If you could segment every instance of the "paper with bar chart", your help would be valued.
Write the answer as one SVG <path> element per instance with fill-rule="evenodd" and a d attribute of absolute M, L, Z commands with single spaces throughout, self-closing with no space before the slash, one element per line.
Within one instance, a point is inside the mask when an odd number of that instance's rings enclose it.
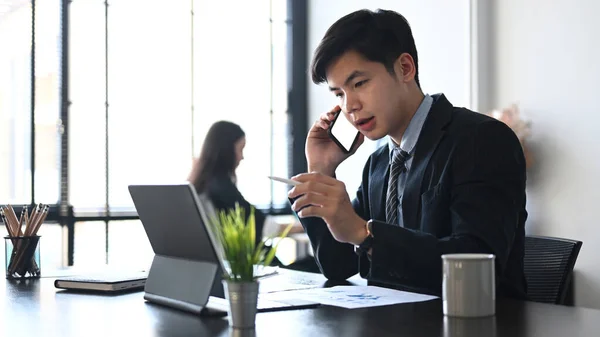
<path fill-rule="evenodd" d="M 261 298 L 266 298 L 272 300 L 282 299 L 286 298 L 293 299 L 302 299 L 328 305 L 342 307 L 351 309 L 358 308 L 380 306 L 404 303 L 410 303 L 426 301 L 438 298 L 433 296 L 390 289 L 374 286 L 336 286 L 329 288 L 319 288 L 288 291 L 265 294 L 261 294 Z"/>

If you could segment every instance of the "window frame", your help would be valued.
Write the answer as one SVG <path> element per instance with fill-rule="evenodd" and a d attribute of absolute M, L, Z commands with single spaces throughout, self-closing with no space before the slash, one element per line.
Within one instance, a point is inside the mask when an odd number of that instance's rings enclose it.
<path fill-rule="evenodd" d="M 86 221 L 104 222 L 105 228 L 108 233 L 108 223 L 121 220 L 138 220 L 137 212 L 121 212 L 111 211 L 108 202 L 109 193 L 108 184 L 108 158 L 106 162 L 106 203 L 104 209 L 89 213 L 75 213 L 69 198 L 69 111 L 70 104 L 69 91 L 69 6 L 72 0 L 55 0 L 60 2 L 61 9 L 60 14 L 60 82 L 59 89 L 60 107 L 58 125 L 60 129 L 60 178 L 59 199 L 56 204 L 50 205 L 47 222 L 55 222 L 67 228 L 67 265 L 73 265 L 74 259 L 75 223 Z M 287 74 L 288 78 L 287 97 L 288 104 L 287 113 L 288 117 L 287 134 L 289 138 L 288 155 L 289 176 L 306 171 L 307 166 L 304 154 L 304 146 L 308 122 L 307 99 L 307 80 L 306 75 L 307 63 L 307 0 L 287 0 Z M 31 148 L 31 200 L 28 201 L 30 209 L 35 205 L 35 128 L 35 48 L 36 44 L 35 27 L 36 0 L 30 0 L 32 9 L 31 61 L 30 86 L 31 93 L 30 126 Z M 270 215 L 292 214 L 290 206 L 275 209 L 272 200 L 270 207 L 262 210 Z M 108 18 L 110 1 L 104 0 L 105 20 Z M 193 1 L 190 1 L 190 15 L 193 15 Z M 106 117 L 108 119 L 108 102 L 105 103 Z M 22 206 L 15 205 L 15 211 L 20 212 Z M 108 44 L 108 37 L 104 42 Z M 108 148 L 105 155 L 108 157 Z"/>

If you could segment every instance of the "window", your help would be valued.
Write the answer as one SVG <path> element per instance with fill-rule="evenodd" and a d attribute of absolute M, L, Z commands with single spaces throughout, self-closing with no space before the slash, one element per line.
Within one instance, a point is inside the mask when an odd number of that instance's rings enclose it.
<path fill-rule="evenodd" d="M 133 267 L 143 270 L 148 270 L 152 262 L 154 255 L 152 248 L 140 220 L 130 220 L 128 221 L 111 221 L 108 225 L 108 243 L 107 260 L 108 264 L 124 268 Z"/>
<path fill-rule="evenodd" d="M 238 169 L 239 188 L 249 201 L 274 213 L 288 212 L 287 186 L 270 182 L 266 175 L 288 176 L 303 169 L 304 159 L 297 149 L 302 137 L 293 138 L 294 130 L 303 137 L 306 129 L 305 89 L 305 43 L 306 5 L 295 1 L 263 0 L 253 2 L 196 0 L 169 2 L 154 0 L 82 0 L 62 1 L 0 0 L 0 171 L 0 204 L 53 204 L 49 218 L 57 223 L 40 232 L 53 238 L 42 242 L 50 263 L 92 265 L 100 263 L 124 264 L 141 262 L 150 250 L 127 189 L 129 184 L 172 183 L 185 181 L 200 150 L 205 133 L 213 122 L 224 119 L 240 124 L 247 135 L 246 159 Z M 139 259 L 127 262 L 118 256 L 128 249 L 144 252 Z M 141 241 L 121 240 L 128 235 L 145 238 Z M 294 13 L 301 13 L 300 20 L 293 22 Z M 292 116 L 293 100 L 298 106 Z M 290 63 L 292 52 L 297 62 Z"/>
<path fill-rule="evenodd" d="M 0 59 L 0 163 L 0 200 L 6 203 L 28 203 L 31 199 L 31 81 L 31 44 L 32 31 L 31 18 L 32 8 L 28 1 L 10 1 L 3 4 L 0 8 Z"/>
<path fill-rule="evenodd" d="M 68 182 L 70 202 L 80 210 L 86 210 L 102 208 L 106 202 L 106 107 L 106 81 L 105 6 L 103 0 L 93 0 L 85 1 L 75 0 L 69 5 L 68 70 L 69 81 L 68 92 L 70 105 L 68 113 L 69 151 L 69 171 Z"/>
<path fill-rule="evenodd" d="M 110 1 L 108 16 L 108 162 L 108 204 L 111 209 L 132 209 L 133 205 L 127 188 L 129 184 L 184 182 L 191 166 L 191 76 L 192 62 L 190 1 L 172 1 L 167 7 L 163 1 L 129 0 Z M 134 26 L 131 20 L 132 16 L 136 18 Z"/>
<path fill-rule="evenodd" d="M 289 175 L 288 158 L 289 134 L 287 100 L 287 9 L 285 1 L 240 2 L 236 1 L 179 1 L 166 6 L 160 1 L 112 0 L 107 10 L 102 0 L 88 1 L 74 0 L 70 6 L 69 64 L 70 130 L 69 176 L 70 200 L 76 212 L 109 208 L 111 213 L 134 210 L 127 186 L 133 184 L 184 182 L 201 147 L 203 138 L 209 127 L 217 120 L 230 120 L 241 125 L 247 136 L 246 159 L 238 170 L 239 188 L 249 201 L 263 208 L 287 207 L 286 186 L 272 183 L 265 176 L 273 174 L 283 176 Z"/>
<path fill-rule="evenodd" d="M 37 1 L 35 13 L 35 88 L 34 92 L 35 98 L 34 110 L 35 126 L 35 169 L 34 198 L 38 203 L 53 204 L 58 203 L 60 190 L 60 130 L 59 120 L 60 110 L 60 97 L 61 31 L 60 26 L 61 13 L 59 1 Z"/>
<path fill-rule="evenodd" d="M 60 139 L 59 117 L 60 101 L 59 93 L 60 83 L 60 50 L 61 44 L 60 1 L 48 1 L 38 2 L 35 11 L 35 19 L 32 25 L 34 9 L 30 1 L 24 0 L 0 1 L 0 77 L 0 204 L 11 204 L 18 208 L 22 205 L 35 203 L 55 204 L 59 201 Z M 64 264 L 63 228 L 55 223 L 49 223 L 41 228 L 38 234 L 43 237 L 40 246 L 43 253 L 41 259 L 42 266 L 55 266 Z"/>
<path fill-rule="evenodd" d="M 142 270 L 148 270 L 152 261 L 154 254 L 144 230 L 143 226 L 139 220 L 126 220 L 122 221 L 109 221 L 105 228 L 103 221 L 93 221 L 77 222 L 75 225 L 75 244 L 74 265 L 80 267 L 90 269 L 97 266 L 108 264 L 120 269 L 135 268 Z"/>
<path fill-rule="evenodd" d="M 289 132 L 287 116 L 287 79 L 286 56 L 287 42 L 286 1 L 194 1 L 194 156 L 199 155 L 202 137 L 214 122 L 225 119 L 238 123 L 246 134 L 245 157 L 237 171 L 239 190 L 250 202 L 262 207 L 283 208 L 287 203 L 286 194 L 287 186 L 280 184 L 271 184 L 268 175 L 288 176 L 288 146 Z"/>
<path fill-rule="evenodd" d="M 28 1 L 4 1 L 0 7 L 0 86 L 0 162 L 5 165 L 0 165 L 0 200 L 7 203 L 29 203 L 34 197 L 38 202 L 55 203 L 59 200 L 59 135 L 57 126 L 60 103 L 58 94 L 59 86 L 59 76 L 60 8 L 58 2 L 41 2 L 36 11 L 35 24 L 35 45 L 32 49 L 32 7 Z M 32 192 L 32 177 L 33 167 L 35 167 L 35 190 Z M 32 50 L 34 51 L 34 71 L 32 73 Z M 35 75 L 35 87 L 32 87 L 31 77 Z M 35 130 L 32 126 L 32 115 L 35 122 Z M 32 94 L 35 98 L 32 111 Z M 35 147 L 31 146 L 35 137 Z"/>

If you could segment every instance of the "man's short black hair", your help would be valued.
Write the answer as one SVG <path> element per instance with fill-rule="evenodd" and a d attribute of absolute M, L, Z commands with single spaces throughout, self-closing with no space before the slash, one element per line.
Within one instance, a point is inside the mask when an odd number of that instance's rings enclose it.
<path fill-rule="evenodd" d="M 414 59 L 415 67 L 415 81 L 420 88 L 418 76 L 418 60 L 416 47 L 410 26 L 406 19 L 397 12 L 379 9 L 375 11 L 363 9 L 349 14 L 336 21 L 327 31 L 316 50 L 312 61 L 311 72 L 313 82 L 317 84 L 326 82 L 326 70 L 336 59 L 346 52 L 352 50 L 357 52 L 370 61 L 382 63 L 390 74 L 394 74 L 394 63 L 401 54 L 408 53 Z"/>

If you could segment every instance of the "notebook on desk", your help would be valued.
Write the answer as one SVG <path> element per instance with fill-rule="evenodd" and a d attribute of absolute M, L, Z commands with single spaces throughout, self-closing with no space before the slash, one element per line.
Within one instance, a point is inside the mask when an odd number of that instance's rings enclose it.
<path fill-rule="evenodd" d="M 217 298 L 225 299 L 222 283 L 222 271 L 227 269 L 211 231 L 207 214 L 191 183 L 177 185 L 130 185 L 129 191 L 138 214 L 155 254 L 146 282 L 144 297 L 147 301 L 199 314 L 226 313 L 226 302 Z M 318 303 L 297 300 L 280 302 L 270 299 L 259 304 L 259 311 L 281 310 L 318 306 Z M 265 268 L 263 272 L 270 275 L 270 268 Z"/>
<path fill-rule="evenodd" d="M 76 276 L 64 277 L 56 279 L 54 283 L 55 287 L 61 289 L 83 291 L 110 292 L 109 293 L 139 290 L 143 290 L 147 277 L 147 272 L 140 272 L 138 273 L 130 273 L 96 274 L 84 276 Z"/>

